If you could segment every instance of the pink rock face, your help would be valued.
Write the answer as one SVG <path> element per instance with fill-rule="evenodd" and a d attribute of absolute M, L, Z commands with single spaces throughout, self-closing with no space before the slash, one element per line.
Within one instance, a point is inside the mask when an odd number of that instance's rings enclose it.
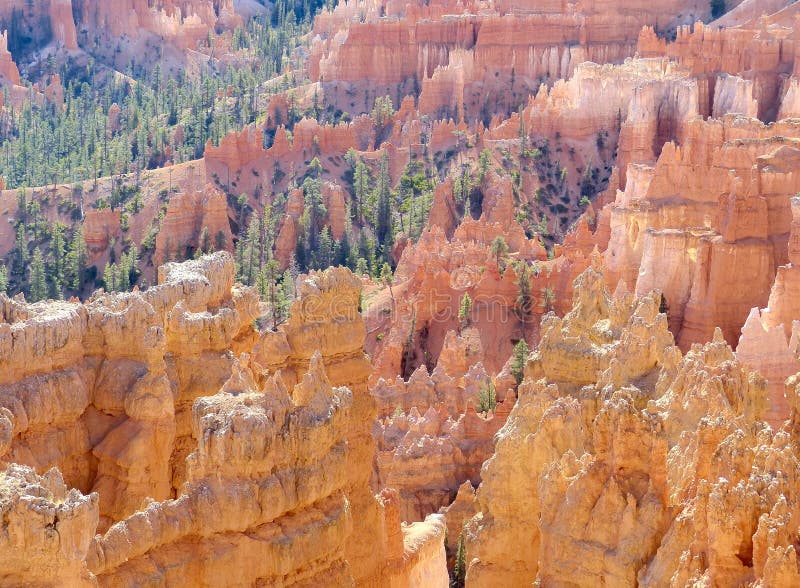
<path fill-rule="evenodd" d="M 109 243 L 112 238 L 118 238 L 121 234 L 120 218 L 121 214 L 121 210 L 100 209 L 102 210 L 86 210 L 83 229 L 83 236 L 90 253 L 97 254 L 103 252 L 108 247 Z"/>
<path fill-rule="evenodd" d="M 156 239 L 156 249 L 154 258 L 159 262 L 177 258 L 186 258 L 188 252 L 203 248 L 209 250 L 217 248 L 217 243 L 224 242 L 223 249 L 232 250 L 233 243 L 227 209 L 227 202 L 223 193 L 210 185 L 206 185 L 205 190 L 174 194 L 168 204 L 167 211 Z M 200 239 L 204 236 L 207 243 L 201 243 Z"/>
<path fill-rule="evenodd" d="M 346 202 L 348 197 L 344 189 L 339 184 L 324 183 L 322 195 L 328 214 L 328 221 L 331 231 L 333 239 L 340 240 L 344 234 L 347 225 L 348 219 L 346 219 Z"/>
<path fill-rule="evenodd" d="M 49 13 L 52 31 L 56 42 L 62 45 L 69 51 L 73 51 L 78 49 L 76 26 L 73 16 L 73 11 L 72 0 L 49 0 L 50 7 Z"/>
<path fill-rule="evenodd" d="M 703 116 L 715 111 L 713 101 L 721 93 L 713 87 L 715 74 L 743 75 L 748 81 L 739 87 L 752 84 L 752 96 L 758 100 L 757 113 L 760 118 L 773 118 L 779 109 L 782 97 L 782 73 L 792 73 L 796 66 L 793 39 L 789 38 L 784 27 L 793 27 L 798 8 L 790 7 L 762 20 L 761 16 L 770 12 L 769 3 L 747 2 L 757 16 L 753 18 L 745 18 L 736 28 L 720 28 L 699 23 L 678 28 L 676 42 L 668 43 L 658 40 L 652 28 L 645 28 L 639 38 L 638 53 L 645 57 L 665 55 L 690 68 L 692 73 L 705 79 L 707 85 L 701 89 L 700 109 Z M 723 95 L 733 88 L 724 81 Z M 750 96 L 741 96 L 752 108 L 753 102 Z"/>
<path fill-rule="evenodd" d="M 671 326 L 684 350 L 694 343 L 708 340 L 717 325 L 730 343 L 735 343 L 751 308 L 765 306 L 778 268 L 788 260 L 787 240 L 791 221 L 789 199 L 800 187 L 797 174 L 793 171 L 798 152 L 792 140 L 785 141 L 777 137 L 797 134 L 795 125 L 786 121 L 769 128 L 754 120 L 727 115 L 720 120 L 701 121 L 697 119 L 681 123 L 681 147 L 667 142 L 656 163 L 629 165 L 626 189 L 618 192 L 615 203 L 610 206 L 610 239 L 604 257 L 613 283 L 620 278 L 641 294 L 656 288 L 664 292 Z"/>
<path fill-rule="evenodd" d="M 458 121 L 479 116 L 487 101 L 511 110 L 545 79 L 568 78 L 580 62 L 604 63 L 622 60 L 633 55 L 641 26 L 657 22 L 665 28 L 708 17 L 708 6 L 692 0 L 676 0 L 656 8 L 639 1 L 603 3 L 585 2 L 576 5 L 560 3 L 515 6 L 513 2 L 496 3 L 489 9 L 469 1 L 457 11 L 444 2 L 433 2 L 424 6 L 387 2 L 357 9 L 341 2 L 331 13 L 323 13 L 316 21 L 315 30 L 319 36 L 311 50 L 310 74 L 331 89 L 325 96 L 345 110 L 352 105 L 346 89 L 365 92 L 370 83 L 384 90 L 399 102 L 412 88 L 411 80 L 417 80 L 420 87 L 419 108 L 422 113 Z M 390 13 L 392 19 L 380 19 Z"/>
<path fill-rule="evenodd" d="M 3 31 L 0 37 L 0 75 L 4 78 L 6 82 L 15 85 L 20 85 L 20 75 L 17 66 L 14 62 L 11 54 L 8 49 L 8 36 L 7 31 Z"/>
<path fill-rule="evenodd" d="M 749 368 L 757 371 L 767 380 L 769 405 L 763 419 L 777 430 L 791 415 L 790 406 L 785 396 L 784 387 L 785 380 L 800 370 L 800 362 L 797 355 L 797 333 L 793 332 L 789 341 L 784 332 L 784 324 L 771 326 L 758 309 L 754 308 L 742 329 L 742 334 L 736 350 L 736 358 Z"/>
<path fill-rule="evenodd" d="M 115 37 L 139 38 L 143 30 L 160 36 L 182 49 L 194 49 L 197 45 L 218 22 L 227 26 L 234 26 L 242 20 L 234 15 L 233 0 L 214 2 L 210 0 L 169 0 L 156 4 L 139 0 L 114 0 L 107 2 L 89 0 L 82 3 L 82 24 L 99 29 Z"/>

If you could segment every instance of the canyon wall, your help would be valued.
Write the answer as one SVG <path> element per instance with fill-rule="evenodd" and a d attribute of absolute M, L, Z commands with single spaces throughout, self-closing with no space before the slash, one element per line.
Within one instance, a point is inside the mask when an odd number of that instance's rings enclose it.
<path fill-rule="evenodd" d="M 309 71 L 312 78 L 322 82 L 327 101 L 348 112 L 368 112 L 375 97 L 388 93 L 397 105 L 406 94 L 420 94 L 420 111 L 438 118 L 489 119 L 493 113 L 514 111 L 544 81 L 570 77 L 577 65 L 587 60 L 599 63 L 618 62 L 633 55 L 642 25 L 653 25 L 660 31 L 708 17 L 709 7 L 703 2 L 678 0 L 656 7 L 638 1 L 605 3 L 587 1 L 579 4 L 514 2 L 497 2 L 485 8 L 471 2 L 452 6 L 444 2 L 425 5 L 382 3 L 362 7 L 341 3 L 330 13 L 324 11 L 315 24 L 316 39 L 312 49 Z"/>

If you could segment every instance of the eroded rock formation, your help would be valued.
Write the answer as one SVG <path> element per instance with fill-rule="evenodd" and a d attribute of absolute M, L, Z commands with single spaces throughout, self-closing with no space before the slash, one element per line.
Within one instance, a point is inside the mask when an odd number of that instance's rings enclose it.
<path fill-rule="evenodd" d="M 362 349 L 365 330 L 357 310 L 360 282 L 343 268 L 302 278 L 290 320 L 277 331 L 258 333 L 251 327 L 260 307 L 253 289 L 233 285 L 233 260 L 222 252 L 194 261 L 160 267 L 158 287 L 129 294 L 97 294 L 84 305 L 76 302 L 27 304 L 6 298 L 2 303 L 1 450 L 0 506 L 9 555 L 0 566 L 0 577 L 8 586 L 38 579 L 44 585 L 161 583 L 181 585 L 266 583 L 271 584 L 445 585 L 444 522 L 437 516 L 400 530 L 399 520 L 368 489 L 375 447 L 370 431 L 375 406 L 365 387 L 371 370 Z M 47 530 L 56 524 L 60 542 Z"/>
<path fill-rule="evenodd" d="M 677 0 L 655 7 L 637 0 L 606 3 L 595 2 L 567 3 L 494 2 L 485 7 L 471 1 L 452 6 L 445 2 L 434 2 L 424 5 L 382 2 L 361 6 L 342 2 L 331 13 L 324 13 L 316 20 L 315 31 L 319 36 L 312 48 L 310 74 L 324 83 L 326 99 L 346 111 L 367 108 L 376 95 L 389 94 L 398 104 L 406 93 L 420 93 L 420 110 L 440 118 L 488 120 L 494 112 L 512 112 L 530 94 L 535 93 L 542 80 L 568 78 L 578 64 L 587 61 L 606 63 L 632 57 L 642 25 L 654 25 L 661 31 L 707 17 L 709 8 L 704 2 Z"/>
<path fill-rule="evenodd" d="M 701 583 L 728 585 L 756 580 L 766 585 L 796 582 L 798 570 L 792 538 L 798 495 L 795 479 L 800 462 L 788 432 L 773 430 L 760 420 L 769 401 L 764 379 L 740 365 L 718 330 L 712 342 L 694 346 L 685 356 L 672 343 L 665 315 L 658 313 L 659 294 L 636 298 L 624 293 L 609 294 L 597 263 L 576 281 L 574 308 L 563 319 L 547 318 L 540 345 L 529 360 L 519 399 L 500 433 L 495 455 L 485 463 L 476 501 L 477 514 L 467 526 L 469 586 L 514 585 L 528 582 L 585 584 L 603 580 L 620 586 Z M 793 386 L 786 392 L 794 403 Z"/>

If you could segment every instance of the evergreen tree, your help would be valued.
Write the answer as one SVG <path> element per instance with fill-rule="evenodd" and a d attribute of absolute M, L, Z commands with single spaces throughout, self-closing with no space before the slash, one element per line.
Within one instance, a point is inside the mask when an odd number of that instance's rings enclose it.
<path fill-rule="evenodd" d="M 51 252 L 53 259 L 52 274 L 53 280 L 59 283 L 64 283 L 65 267 L 66 247 L 64 231 L 64 225 L 57 221 L 53 226 L 51 241 Z"/>
<path fill-rule="evenodd" d="M 319 179 L 308 177 L 303 183 L 304 200 L 305 206 L 304 216 L 308 215 L 305 227 L 308 236 L 307 239 L 308 249 L 312 252 L 316 251 L 320 234 L 327 216 L 327 210 L 324 204 L 321 191 L 322 185 Z"/>
<path fill-rule="evenodd" d="M 0 294 L 6 294 L 8 287 L 8 271 L 5 265 L 0 264 Z"/>
<path fill-rule="evenodd" d="M 522 383 L 524 375 L 524 369 L 530 350 L 525 340 L 521 339 L 514 347 L 512 364 L 511 367 L 511 372 L 515 379 L 517 386 Z"/>
<path fill-rule="evenodd" d="M 483 149 L 479 157 L 479 183 L 482 183 L 488 172 L 491 159 L 491 152 L 487 149 Z"/>
<path fill-rule="evenodd" d="M 70 243 L 69 250 L 66 256 L 66 277 L 69 287 L 73 290 L 80 292 L 83 288 L 83 277 L 86 265 L 87 254 L 86 245 L 83 236 L 83 232 L 80 226 L 74 233 Z"/>
<path fill-rule="evenodd" d="M 390 124 L 394 115 L 394 107 L 391 99 L 388 95 L 376 98 L 373 109 L 371 113 L 371 117 L 375 125 L 376 131 L 376 148 L 384 138 L 384 132 Z"/>
<path fill-rule="evenodd" d="M 48 294 L 48 290 L 44 260 L 40 248 L 35 247 L 30 267 L 29 282 L 29 300 L 32 302 L 37 302 L 45 299 Z"/>
<path fill-rule="evenodd" d="M 472 300 L 468 293 L 464 293 L 460 302 L 458 314 L 459 330 L 463 330 L 464 328 L 468 327 L 471 321 L 472 304 Z"/>
<path fill-rule="evenodd" d="M 458 539 L 456 556 L 453 573 L 450 584 L 452 588 L 462 588 L 465 586 L 466 566 L 466 554 L 464 529 L 462 529 Z"/>
<path fill-rule="evenodd" d="M 295 263 L 299 271 L 304 271 L 308 269 L 308 262 L 307 247 L 304 239 L 302 233 L 298 233 L 294 256 Z"/>
<path fill-rule="evenodd" d="M 385 259 L 388 259 L 388 253 L 391 249 L 393 239 L 392 230 L 391 187 L 391 183 L 388 168 L 388 156 L 384 151 L 381 161 L 377 187 L 376 239 L 381 248 Z"/>
<path fill-rule="evenodd" d="M 16 232 L 14 254 L 13 258 L 14 262 L 13 270 L 16 275 L 23 276 L 26 274 L 30 257 L 25 229 L 24 225 L 21 223 L 17 225 Z"/>
<path fill-rule="evenodd" d="M 288 301 L 285 290 L 279 282 L 281 275 L 280 269 L 277 261 L 271 258 L 259 273 L 259 291 L 262 298 L 266 301 L 269 306 L 269 314 L 272 324 L 272 329 L 276 330 L 278 326 L 286 319 L 286 313 L 288 305 Z"/>
<path fill-rule="evenodd" d="M 353 186 L 355 199 L 356 201 L 353 210 L 354 215 L 353 220 L 362 226 L 364 222 L 364 207 L 371 189 L 371 182 L 368 169 L 364 162 L 359 159 L 355 165 Z"/>
<path fill-rule="evenodd" d="M 392 287 L 393 279 L 393 274 L 391 268 L 387 262 L 382 265 L 380 276 L 380 281 L 389 288 L 391 299 L 394 304 L 394 296 Z"/>
<path fill-rule="evenodd" d="M 463 207 L 465 216 L 469 214 L 471 209 L 470 196 L 473 187 L 472 184 L 472 176 L 470 170 L 469 165 L 465 164 L 461 166 L 461 171 L 454 181 L 454 194 L 459 204 Z"/>
<path fill-rule="evenodd" d="M 107 292 L 114 292 L 118 290 L 118 281 L 117 283 L 118 274 L 116 270 L 116 264 L 109 263 L 104 267 L 103 279 L 104 287 Z"/>
<path fill-rule="evenodd" d="M 494 382 L 489 378 L 481 387 L 478 393 L 478 397 L 475 407 L 476 411 L 480 413 L 494 412 L 497 403 L 496 394 L 496 390 Z"/>
<path fill-rule="evenodd" d="M 314 265 L 318 269 L 324 269 L 332 265 L 333 260 L 334 246 L 331 236 L 330 227 L 324 226 L 321 230 L 317 242 L 317 249 L 314 255 L 315 261 Z"/>
<path fill-rule="evenodd" d="M 550 312 L 554 310 L 555 298 L 555 293 L 552 287 L 544 287 L 542 290 L 542 295 L 546 312 Z"/>
<path fill-rule="evenodd" d="M 514 309 L 517 316 L 522 322 L 526 322 L 533 311 L 534 304 L 532 290 L 532 270 L 529 264 L 525 261 L 521 260 L 514 266 L 517 276 L 516 284 L 518 288 L 518 293 Z"/>
<path fill-rule="evenodd" d="M 222 251 L 226 249 L 227 243 L 227 239 L 225 234 L 221 229 L 217 234 L 215 238 L 215 247 L 217 251 Z"/>
<path fill-rule="evenodd" d="M 348 232 L 346 230 L 340 240 L 336 242 L 334 253 L 333 265 L 349 267 L 352 269 L 353 265 L 351 257 L 352 255 L 352 251 L 349 240 Z"/>
<path fill-rule="evenodd" d="M 499 270 L 503 269 L 504 265 L 502 261 L 508 253 L 509 248 L 503 236 L 495 237 L 490 246 L 490 250 L 495 259 L 496 265 Z"/>
<path fill-rule="evenodd" d="M 256 214 L 251 216 L 244 241 L 240 241 L 241 247 L 239 255 L 240 259 L 240 279 L 246 284 L 250 285 L 254 284 L 257 275 L 260 269 L 260 265 L 259 261 L 261 244 L 261 237 L 260 220 Z"/>

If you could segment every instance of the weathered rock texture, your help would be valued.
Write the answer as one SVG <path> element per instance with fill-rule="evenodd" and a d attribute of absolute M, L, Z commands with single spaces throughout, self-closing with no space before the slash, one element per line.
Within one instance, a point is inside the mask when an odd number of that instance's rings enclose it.
<path fill-rule="evenodd" d="M 6 586 L 38 581 L 42 585 L 140 584 L 195 585 L 446 585 L 443 520 L 435 517 L 402 530 L 396 512 L 374 498 L 369 487 L 375 445 L 370 430 L 375 406 L 365 387 L 371 369 L 362 349 L 365 327 L 357 311 L 360 282 L 343 268 L 301 278 L 290 320 L 276 332 L 256 333 L 251 327 L 260 307 L 253 289 L 233 285 L 233 263 L 229 255 L 220 253 L 194 261 L 160 267 L 158 287 L 130 294 L 96 294 L 88 303 L 50 302 L 33 305 L 4 298 L 0 328 L 0 459 L 6 468 L 0 474 L 0 505 L 7 557 L 0 558 L 0 576 Z"/>
<path fill-rule="evenodd" d="M 597 263 L 576 281 L 574 307 L 563 319 L 546 318 L 541 343 L 529 360 L 519 399 L 500 433 L 495 455 L 485 464 L 476 501 L 477 514 L 467 526 L 468 586 L 520 585 L 536 581 L 546 585 L 607 583 L 614 586 L 758 583 L 762 585 L 789 585 L 799 577 L 794 541 L 799 494 L 795 479 L 800 472 L 797 448 L 786 430 L 776 432 L 759 420 L 768 402 L 765 380 L 741 365 L 718 331 L 711 343 L 693 346 L 685 356 L 672 343 L 665 314 L 658 314 L 659 294 L 636 298 L 624 293 L 608 294 Z M 796 408 L 794 384 L 786 392 Z"/>
<path fill-rule="evenodd" d="M 709 8 L 704 2 L 677 0 L 655 6 L 638 0 L 611 2 L 583 2 L 577 5 L 560 2 L 495 2 L 486 6 L 470 1 L 454 7 L 443 1 L 423 5 L 379 2 L 362 6 L 342 2 L 330 13 L 323 13 L 316 21 L 315 32 L 319 35 L 312 49 L 310 68 L 311 77 L 321 80 L 328 101 L 347 111 L 367 109 L 376 95 L 387 94 L 398 104 L 406 93 L 420 93 L 420 111 L 439 118 L 470 119 L 482 118 L 488 123 L 487 111 L 508 113 L 536 91 L 542 80 L 570 77 L 576 65 L 587 60 L 605 64 L 633 55 L 641 26 L 654 24 L 660 31 L 707 16 Z"/>

